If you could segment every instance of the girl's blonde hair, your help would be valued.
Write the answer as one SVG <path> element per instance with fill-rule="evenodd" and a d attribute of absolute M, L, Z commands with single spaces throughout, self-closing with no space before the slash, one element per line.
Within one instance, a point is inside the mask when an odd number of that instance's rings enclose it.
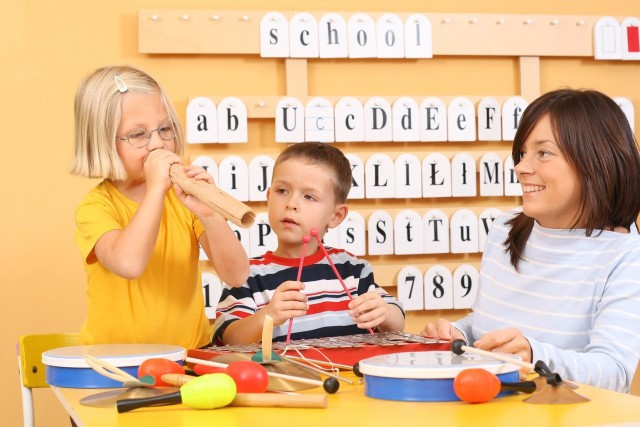
<path fill-rule="evenodd" d="M 131 66 L 108 66 L 97 69 L 82 81 L 76 93 L 74 105 L 75 129 L 74 157 L 71 168 L 71 174 L 92 178 L 104 178 L 112 180 L 126 180 L 126 173 L 116 150 L 116 134 L 121 118 L 121 100 L 127 93 L 160 94 L 161 100 L 175 128 L 175 153 L 181 156 L 184 148 L 184 135 L 175 110 L 168 96 L 159 83 L 144 71 Z M 117 86 L 116 75 L 127 87 Z"/>

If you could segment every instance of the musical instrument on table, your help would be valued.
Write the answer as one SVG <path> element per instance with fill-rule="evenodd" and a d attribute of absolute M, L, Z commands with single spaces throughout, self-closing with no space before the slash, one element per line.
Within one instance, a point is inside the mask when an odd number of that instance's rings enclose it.
<path fill-rule="evenodd" d="M 204 181 L 188 178 L 180 164 L 175 164 L 170 167 L 170 176 L 173 183 L 178 185 L 184 192 L 195 197 L 228 220 L 237 225 L 244 228 L 249 228 L 255 222 L 255 214 L 250 207 L 234 198 L 216 186 Z"/>
<path fill-rule="evenodd" d="M 273 342 L 273 350 L 280 354 L 285 354 L 289 356 L 297 356 L 316 361 L 328 361 L 334 364 L 352 367 L 356 363 L 363 359 L 378 355 L 394 353 L 425 351 L 449 350 L 450 346 L 449 342 L 441 342 L 421 336 L 403 332 L 383 332 L 374 334 L 359 334 L 334 337 L 293 340 L 288 343 L 284 342 Z M 187 355 L 194 358 L 207 360 L 220 355 L 235 353 L 254 354 L 260 350 L 260 345 L 256 344 L 215 346 L 199 349 L 189 349 Z"/>
<path fill-rule="evenodd" d="M 124 376 L 129 375 L 137 379 L 138 367 L 146 360 L 152 358 L 165 358 L 181 364 L 185 357 L 186 350 L 179 346 L 155 344 L 96 344 L 92 345 L 63 347 L 47 351 L 42 354 L 42 361 L 45 366 L 46 381 L 53 386 L 75 388 L 120 388 L 127 380 Z M 117 379 L 107 377 L 93 369 L 85 357 L 87 355 L 92 356 L 121 371 L 123 376 Z"/>
<path fill-rule="evenodd" d="M 365 395 L 369 397 L 385 400 L 410 401 L 455 401 L 460 400 L 454 390 L 453 381 L 460 372 L 469 368 L 482 368 L 494 374 L 503 382 L 517 382 L 519 378 L 519 364 L 507 363 L 478 354 L 469 354 L 457 355 L 450 351 L 428 351 L 380 355 L 359 361 L 359 370 L 364 375 Z M 512 391 L 503 391 L 498 396 L 506 395 Z"/>

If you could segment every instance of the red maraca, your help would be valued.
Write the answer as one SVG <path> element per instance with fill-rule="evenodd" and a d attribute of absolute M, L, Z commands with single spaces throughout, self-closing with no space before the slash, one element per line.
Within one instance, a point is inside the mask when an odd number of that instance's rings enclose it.
<path fill-rule="evenodd" d="M 500 379 L 494 374 L 482 368 L 470 368 L 462 371 L 456 376 L 453 382 L 454 391 L 460 400 L 470 403 L 482 403 L 490 401 L 503 391 L 519 391 L 527 393 L 535 392 L 536 386 L 533 381 L 525 381 L 513 383 L 501 383 Z"/>

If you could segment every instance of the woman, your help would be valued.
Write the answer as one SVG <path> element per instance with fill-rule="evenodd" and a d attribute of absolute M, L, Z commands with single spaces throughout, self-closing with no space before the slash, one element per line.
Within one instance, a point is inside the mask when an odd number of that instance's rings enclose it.
<path fill-rule="evenodd" d="M 479 292 L 471 314 L 453 324 L 442 318 L 426 325 L 421 334 L 446 339 L 462 338 L 480 349 L 518 355 L 526 362 L 541 360 L 566 379 L 619 391 L 628 392 L 640 356 L 640 240 L 635 223 L 640 212 L 640 158 L 635 140 L 625 115 L 613 100 L 600 92 L 563 89 L 548 93 L 537 99 L 526 109 L 514 140 L 512 153 L 518 178 L 523 190 L 522 212 L 512 211 L 497 218 L 492 226 L 483 255 Z"/>

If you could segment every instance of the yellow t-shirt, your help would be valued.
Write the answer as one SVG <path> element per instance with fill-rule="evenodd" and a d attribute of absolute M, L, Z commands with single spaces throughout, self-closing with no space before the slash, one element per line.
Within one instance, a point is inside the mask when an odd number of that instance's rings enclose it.
<path fill-rule="evenodd" d="M 75 238 L 83 257 L 87 278 L 88 316 L 81 330 L 81 336 L 83 344 L 112 343 L 150 343 L 178 345 L 187 349 L 200 347 L 209 343 L 211 338 L 211 329 L 204 311 L 204 302 L 198 265 L 199 251 L 198 238 L 204 230 L 199 220 L 179 201 L 172 188 L 166 195 L 158 237 L 149 263 L 141 276 L 133 280 L 127 280 L 107 270 L 95 258 L 93 250 L 98 239 L 110 230 L 123 229 L 131 220 L 139 205 L 122 194 L 109 181 L 105 180 L 88 193 L 76 211 L 77 230 Z"/>

